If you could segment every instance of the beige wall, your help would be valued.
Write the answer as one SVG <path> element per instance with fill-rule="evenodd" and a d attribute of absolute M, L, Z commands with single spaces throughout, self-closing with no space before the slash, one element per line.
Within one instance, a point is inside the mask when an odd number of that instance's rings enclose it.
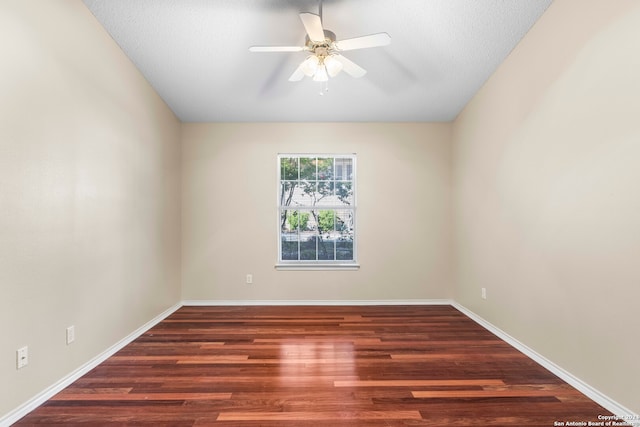
<path fill-rule="evenodd" d="M 224 300 L 388 300 L 435 299 L 451 297 L 450 258 L 450 124 L 323 123 L 311 124 L 184 124 L 182 133 L 183 207 L 182 227 L 183 235 L 183 299 Z M 357 233 L 360 271 L 276 271 L 274 267 L 277 257 L 277 153 L 357 153 L 358 192 Z M 254 284 L 245 284 L 245 273 L 254 274 Z"/>
<path fill-rule="evenodd" d="M 636 1 L 556 0 L 455 122 L 453 140 L 456 284 L 455 299 L 601 392 L 638 413 L 640 409 L 640 354 L 638 302 L 640 298 L 640 59 L 640 4 Z M 487 287 L 488 300 L 480 300 L 480 287 Z"/>
<path fill-rule="evenodd" d="M 179 227 L 179 122 L 79 0 L 4 0 L 0 1 L 0 193 L 0 416 L 14 409 L 179 301 L 180 232 Z M 15 367 L 15 350 L 28 344 L 31 364 L 18 372 Z M 65 328 L 71 324 L 76 326 L 76 343 L 65 346 Z"/>

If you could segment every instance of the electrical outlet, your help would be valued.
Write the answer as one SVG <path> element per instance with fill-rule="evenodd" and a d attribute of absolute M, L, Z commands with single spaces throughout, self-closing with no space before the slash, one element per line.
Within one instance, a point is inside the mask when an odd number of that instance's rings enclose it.
<path fill-rule="evenodd" d="M 74 327 L 73 325 L 66 328 L 66 344 L 68 345 L 75 341 L 75 325 Z"/>
<path fill-rule="evenodd" d="M 26 346 L 21 348 L 16 351 L 16 365 L 17 369 L 20 369 L 28 365 L 28 347 Z"/>
<path fill-rule="evenodd" d="M 482 287 L 484 288 L 481 288 L 481 298 L 485 300 L 487 299 L 487 295 L 486 288 Z"/>
<path fill-rule="evenodd" d="M 253 275 L 251 274 L 247 274 L 246 277 L 246 284 L 252 284 L 253 282 Z"/>

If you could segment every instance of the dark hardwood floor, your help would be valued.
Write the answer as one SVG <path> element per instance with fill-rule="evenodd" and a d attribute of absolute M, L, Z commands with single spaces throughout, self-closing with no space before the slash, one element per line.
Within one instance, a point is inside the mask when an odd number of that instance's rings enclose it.
<path fill-rule="evenodd" d="M 15 425 L 80 426 L 120 425 L 139 426 L 487 426 L 553 426 L 555 422 L 580 421 L 598 421 L 598 415 L 610 413 L 455 309 L 449 306 L 264 306 L 263 307 L 183 307 L 21 420 Z"/>

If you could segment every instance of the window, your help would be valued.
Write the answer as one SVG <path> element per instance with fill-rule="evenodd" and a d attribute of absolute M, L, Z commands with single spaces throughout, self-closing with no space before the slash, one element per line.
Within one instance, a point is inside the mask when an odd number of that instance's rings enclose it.
<path fill-rule="evenodd" d="M 290 154 L 278 156 L 278 206 L 279 250 L 278 267 L 356 267 L 355 216 L 356 205 L 355 190 L 355 155 L 307 155 Z"/>

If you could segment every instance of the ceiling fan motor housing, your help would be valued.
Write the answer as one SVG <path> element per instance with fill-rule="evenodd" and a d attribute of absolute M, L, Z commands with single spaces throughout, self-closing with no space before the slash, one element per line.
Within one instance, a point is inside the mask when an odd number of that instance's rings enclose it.
<path fill-rule="evenodd" d="M 336 39 L 336 35 L 331 31 L 327 30 L 323 30 L 325 38 L 323 41 L 319 42 L 311 41 L 308 35 L 306 35 L 305 40 L 305 46 L 307 46 L 308 50 L 314 53 L 319 59 L 323 59 L 328 56 L 333 52 L 334 48 L 334 43 Z"/>

